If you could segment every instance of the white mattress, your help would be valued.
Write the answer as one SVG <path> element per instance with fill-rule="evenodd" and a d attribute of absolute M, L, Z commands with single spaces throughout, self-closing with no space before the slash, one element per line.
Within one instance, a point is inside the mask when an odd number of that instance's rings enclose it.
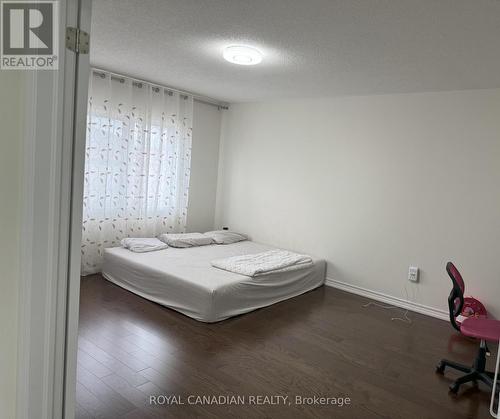
<path fill-rule="evenodd" d="M 105 250 L 103 270 L 103 276 L 110 281 L 140 296 L 180 312 L 199 321 L 208 322 L 216 322 L 288 299 L 323 285 L 325 278 L 325 261 L 313 258 L 314 265 L 305 269 L 262 276 L 254 278 L 222 270 L 211 266 L 211 260 L 227 257 L 261 252 L 273 249 L 273 247 L 248 241 L 225 245 L 212 245 L 181 249 L 170 248 L 163 250 L 146 253 L 135 253 L 123 248 L 110 248 Z"/>

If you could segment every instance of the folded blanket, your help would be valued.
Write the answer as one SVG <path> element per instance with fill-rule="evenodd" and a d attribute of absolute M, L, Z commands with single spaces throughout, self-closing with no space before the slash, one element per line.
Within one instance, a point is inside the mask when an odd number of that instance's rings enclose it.
<path fill-rule="evenodd" d="M 138 253 L 154 251 L 161 250 L 168 248 L 168 245 L 161 241 L 155 238 L 125 238 L 121 240 L 121 245 L 126 248 L 134 252 L 138 252 Z"/>
<path fill-rule="evenodd" d="M 214 260 L 211 263 L 214 267 L 236 273 L 252 277 L 264 275 L 307 268 L 313 264 L 311 256 L 299 254 L 284 250 L 277 249 L 261 253 L 240 256 L 236 256 L 222 259 Z"/>
<path fill-rule="evenodd" d="M 208 245 L 213 243 L 213 239 L 200 233 L 181 233 L 179 234 L 163 234 L 159 236 L 159 239 L 167 244 L 172 247 L 181 248 L 193 247 L 198 246 Z"/>

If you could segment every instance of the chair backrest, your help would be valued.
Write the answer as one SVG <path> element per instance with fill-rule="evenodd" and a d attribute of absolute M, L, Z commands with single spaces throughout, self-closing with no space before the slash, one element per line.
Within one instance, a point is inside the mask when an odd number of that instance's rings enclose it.
<path fill-rule="evenodd" d="M 464 297 L 465 285 L 462 277 L 460 273 L 457 269 L 452 262 L 447 262 L 446 269 L 453 283 L 453 287 L 450 293 L 448 300 L 448 304 L 450 317 L 450 321 L 452 325 L 456 330 L 460 331 L 460 327 L 457 323 L 456 318 L 462 311 L 463 306 L 464 302 Z"/>

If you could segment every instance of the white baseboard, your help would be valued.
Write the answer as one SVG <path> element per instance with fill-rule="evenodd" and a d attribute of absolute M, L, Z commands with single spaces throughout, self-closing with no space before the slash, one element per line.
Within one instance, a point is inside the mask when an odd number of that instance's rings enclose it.
<path fill-rule="evenodd" d="M 444 310 L 405 300 L 379 292 L 332 279 L 327 277 L 326 280 L 325 285 L 329 286 L 351 293 L 375 300 L 387 304 L 405 309 L 422 314 L 447 321 L 449 320 L 449 313 Z"/>

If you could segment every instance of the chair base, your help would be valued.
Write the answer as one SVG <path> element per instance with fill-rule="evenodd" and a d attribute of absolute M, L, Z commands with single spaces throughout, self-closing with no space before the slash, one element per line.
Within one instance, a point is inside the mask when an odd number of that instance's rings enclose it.
<path fill-rule="evenodd" d="M 436 368 L 436 373 L 444 374 L 445 368 L 448 367 L 465 373 L 465 375 L 459 378 L 450 385 L 449 389 L 451 393 L 457 394 L 461 385 L 470 382 L 476 383 L 480 381 L 492 388 L 493 384 L 494 373 L 485 370 L 486 360 L 486 354 L 488 350 L 484 341 L 481 341 L 481 343 L 478 354 L 474 362 L 472 367 L 468 367 L 468 366 L 444 359 L 440 361 Z M 497 393 L 499 390 L 500 383 L 497 383 Z"/>

